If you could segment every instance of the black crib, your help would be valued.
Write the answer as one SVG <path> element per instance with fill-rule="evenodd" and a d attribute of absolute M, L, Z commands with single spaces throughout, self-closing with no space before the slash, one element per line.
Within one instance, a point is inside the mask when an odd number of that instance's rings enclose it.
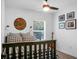
<path fill-rule="evenodd" d="M 56 41 L 54 40 L 49 40 L 45 41 L 41 41 L 29 42 L 16 43 L 12 43 L 6 44 L 8 43 L 2 44 L 2 50 L 1 59 L 56 59 Z"/>

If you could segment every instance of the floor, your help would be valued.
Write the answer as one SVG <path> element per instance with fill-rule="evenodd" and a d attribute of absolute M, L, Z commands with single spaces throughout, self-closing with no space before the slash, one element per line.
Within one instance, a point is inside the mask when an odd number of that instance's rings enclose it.
<path fill-rule="evenodd" d="M 78 59 L 76 58 L 71 56 L 58 51 L 57 52 L 57 59 Z"/>

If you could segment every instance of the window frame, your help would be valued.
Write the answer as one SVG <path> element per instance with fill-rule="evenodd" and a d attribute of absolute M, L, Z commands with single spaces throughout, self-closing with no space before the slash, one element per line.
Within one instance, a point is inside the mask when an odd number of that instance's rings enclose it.
<path fill-rule="evenodd" d="M 42 40 L 45 40 L 46 38 L 46 21 L 44 20 L 34 20 L 33 23 L 34 24 L 34 21 L 40 22 L 44 22 L 44 30 L 34 30 L 34 25 L 33 26 L 33 35 L 34 33 L 35 32 L 44 32 L 44 39 L 40 39 Z"/>

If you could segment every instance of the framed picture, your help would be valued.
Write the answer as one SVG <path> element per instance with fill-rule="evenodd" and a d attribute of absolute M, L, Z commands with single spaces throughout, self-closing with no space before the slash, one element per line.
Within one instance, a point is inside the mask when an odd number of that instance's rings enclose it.
<path fill-rule="evenodd" d="M 68 29 L 76 29 L 76 19 L 70 19 L 72 20 L 67 20 L 65 23 L 65 28 Z"/>
<path fill-rule="evenodd" d="M 64 26 L 64 22 L 60 22 L 62 23 L 59 23 L 59 29 L 64 29 L 65 25 Z"/>
<path fill-rule="evenodd" d="M 64 21 L 65 19 L 65 14 L 59 16 L 59 21 Z"/>
<path fill-rule="evenodd" d="M 67 19 L 70 19 L 75 18 L 75 12 L 73 11 L 69 13 L 67 13 Z"/>
<path fill-rule="evenodd" d="M 27 24 L 28 23 L 24 20 L 26 19 L 20 18 L 16 18 L 14 22 L 14 26 L 17 30 L 21 30 L 25 29 L 25 28 Z"/>

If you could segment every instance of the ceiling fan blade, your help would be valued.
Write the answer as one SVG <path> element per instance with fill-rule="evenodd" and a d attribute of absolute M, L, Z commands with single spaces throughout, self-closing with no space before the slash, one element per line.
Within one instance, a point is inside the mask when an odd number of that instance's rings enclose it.
<path fill-rule="evenodd" d="M 60 8 L 55 7 L 51 7 L 50 5 L 50 9 L 58 10 Z"/>

